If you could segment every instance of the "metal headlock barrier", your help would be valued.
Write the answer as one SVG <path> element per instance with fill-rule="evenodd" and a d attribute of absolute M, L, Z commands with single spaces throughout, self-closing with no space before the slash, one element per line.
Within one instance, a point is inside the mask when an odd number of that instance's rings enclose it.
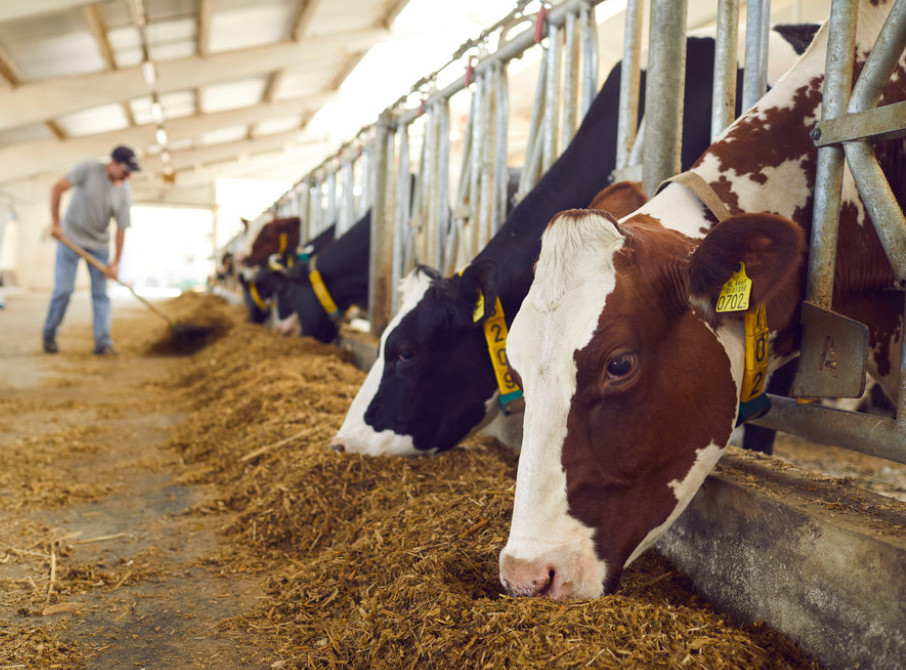
<path fill-rule="evenodd" d="M 519 0 L 514 11 L 491 30 L 501 30 L 496 50 L 489 51 L 487 37 L 464 44 L 451 63 L 479 45 L 482 50 L 465 75 L 436 91 L 437 71 L 423 80 L 335 155 L 301 179 L 262 216 L 301 216 L 303 241 L 336 220 L 339 234 L 370 208 L 372 212 L 369 307 L 372 334 L 378 337 L 398 307 L 398 283 L 417 262 L 433 266 L 446 275 L 479 252 L 503 222 L 506 205 L 509 100 L 507 64 L 539 44 L 542 52 L 517 200 L 526 195 L 564 149 L 597 93 L 597 35 L 593 9 L 604 0 L 568 0 L 535 16 L 522 13 L 531 0 Z M 812 397 L 860 397 L 865 387 L 866 328 L 830 311 L 843 166 L 846 160 L 902 287 L 906 285 L 906 222 L 872 151 L 871 141 L 906 136 L 906 102 L 877 108 L 878 97 L 906 44 L 906 0 L 898 0 L 854 88 L 850 93 L 857 2 L 833 0 L 822 119 L 814 137 L 819 147 L 807 298 L 803 305 L 803 341 L 800 369 L 791 395 Z M 650 0 L 645 117 L 638 124 L 644 0 L 626 0 L 615 179 L 640 179 L 647 193 L 654 193 L 657 185 L 680 171 L 688 0 Z M 891 420 L 771 395 L 772 411 L 752 423 L 906 464 L 906 354 L 904 350 L 896 418 Z M 771 0 L 747 0 L 746 9 L 745 69 L 742 92 L 735 91 L 740 0 L 717 0 L 717 10 L 711 136 L 714 140 L 734 119 L 737 94 L 745 111 L 766 92 Z M 463 90 L 471 91 L 470 111 L 462 142 L 458 182 L 451 203 L 451 97 Z M 839 353 L 833 367 L 820 365 L 829 343 Z M 505 33 L 528 20 L 535 24 L 509 40 Z M 421 97 L 417 108 L 401 108 L 413 94 Z M 411 146 L 418 130 L 422 138 L 414 161 Z M 845 362 L 851 351 L 864 352 Z"/>
<path fill-rule="evenodd" d="M 809 256 L 807 296 L 802 308 L 803 341 L 798 372 L 791 394 L 801 397 L 858 397 L 864 390 L 868 337 L 864 326 L 831 311 L 839 216 L 845 160 L 899 282 L 899 290 L 906 288 L 906 219 L 875 156 L 872 141 L 899 140 L 906 135 L 906 102 L 877 107 L 882 89 L 892 75 L 906 47 L 906 0 L 897 0 L 855 85 L 851 87 L 858 4 L 847 0 L 834 0 L 831 7 L 822 117 L 813 134 L 818 150 L 814 213 Z M 906 464 L 906 339 L 901 332 L 900 384 L 895 402 L 895 420 L 842 411 L 811 404 L 800 404 L 794 399 L 772 396 L 772 410 L 757 424 Z"/>

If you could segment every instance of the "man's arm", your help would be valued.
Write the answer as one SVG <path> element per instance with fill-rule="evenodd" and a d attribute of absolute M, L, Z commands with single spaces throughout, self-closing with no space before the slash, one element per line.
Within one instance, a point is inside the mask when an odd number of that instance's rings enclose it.
<path fill-rule="evenodd" d="M 71 188 L 72 185 L 66 177 L 61 177 L 53 186 L 51 192 L 51 209 L 52 221 L 51 236 L 55 239 L 59 240 L 63 238 L 63 233 L 60 221 L 59 211 L 61 198 L 63 193 Z"/>
<path fill-rule="evenodd" d="M 118 279 L 118 269 L 122 254 L 125 236 L 126 228 L 117 228 L 115 239 L 115 255 L 113 261 L 108 266 L 107 276 L 113 279 Z"/>

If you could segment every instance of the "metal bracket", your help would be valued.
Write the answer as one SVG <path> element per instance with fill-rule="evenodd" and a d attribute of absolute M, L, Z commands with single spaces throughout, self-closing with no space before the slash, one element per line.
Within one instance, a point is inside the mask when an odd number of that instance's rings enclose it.
<path fill-rule="evenodd" d="M 863 394 L 865 387 L 868 335 L 868 329 L 865 324 L 807 302 L 803 302 L 800 323 L 802 327 L 802 344 L 799 369 L 792 386 L 791 395 L 795 397 L 818 397 L 857 398 Z"/>

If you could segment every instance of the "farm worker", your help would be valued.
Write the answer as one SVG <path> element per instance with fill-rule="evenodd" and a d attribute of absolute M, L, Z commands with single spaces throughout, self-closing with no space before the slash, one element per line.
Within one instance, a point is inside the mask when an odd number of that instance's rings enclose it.
<path fill-rule="evenodd" d="M 117 146 L 112 152 L 110 160 L 106 163 L 90 160 L 79 163 L 54 184 L 51 190 L 52 238 L 59 240 L 66 238 L 108 267 L 106 277 L 101 271 L 89 264 L 93 313 L 94 355 L 111 355 L 115 353 L 110 333 L 111 313 L 106 278 L 117 279 L 126 231 L 130 224 L 130 213 L 132 194 L 128 179 L 131 173 L 140 170 L 134 151 L 126 146 Z M 63 319 L 74 287 L 79 255 L 63 244 L 58 244 L 54 273 L 54 288 L 43 330 L 43 350 L 48 353 L 57 353 L 56 333 Z M 115 257 L 110 263 L 109 225 L 111 217 L 116 218 Z M 59 215 L 61 195 L 71 187 L 74 191 L 62 222 Z"/>

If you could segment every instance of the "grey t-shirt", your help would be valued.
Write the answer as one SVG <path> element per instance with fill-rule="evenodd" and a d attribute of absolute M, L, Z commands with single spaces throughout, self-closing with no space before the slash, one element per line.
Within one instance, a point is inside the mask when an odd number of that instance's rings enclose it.
<path fill-rule="evenodd" d="M 131 188 L 127 180 L 119 185 L 114 185 L 107 176 L 105 163 L 89 160 L 81 162 L 66 174 L 66 178 L 73 187 L 71 200 L 61 223 L 65 236 L 82 248 L 91 249 L 108 249 L 110 240 L 109 225 L 111 217 L 115 217 L 119 230 L 130 226 Z"/>

